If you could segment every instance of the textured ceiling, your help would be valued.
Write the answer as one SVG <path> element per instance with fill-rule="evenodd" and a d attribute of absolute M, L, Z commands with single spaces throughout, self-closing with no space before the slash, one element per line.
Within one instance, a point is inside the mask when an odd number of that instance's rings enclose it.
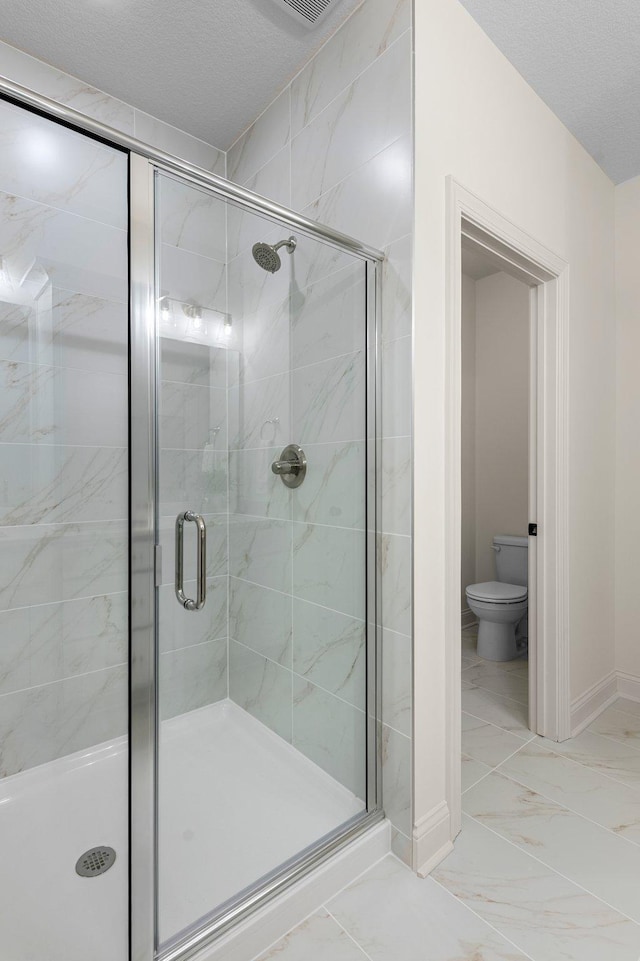
<path fill-rule="evenodd" d="M 572 132 L 616 184 L 640 174 L 640 0 L 461 0 L 462 4 L 537 93 Z"/>
<path fill-rule="evenodd" d="M 285 10 L 279 9 L 279 0 L 21 0 L 0 0 L 0 39 L 104 91 L 226 150 L 362 0 L 335 0 L 327 15 L 313 30 L 297 23 Z"/>

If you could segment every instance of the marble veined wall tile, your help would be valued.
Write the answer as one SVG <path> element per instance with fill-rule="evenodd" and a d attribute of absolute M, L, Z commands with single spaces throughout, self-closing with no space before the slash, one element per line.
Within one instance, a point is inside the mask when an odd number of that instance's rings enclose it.
<path fill-rule="evenodd" d="M 291 323 L 291 350 L 293 367 L 300 367 L 360 350 L 366 348 L 366 272 L 363 262 L 357 262 L 299 292 L 292 300 Z"/>
<path fill-rule="evenodd" d="M 381 570 L 382 584 L 382 623 L 385 628 L 407 635 L 411 635 L 411 541 L 409 537 L 386 534 L 381 534 L 379 538 L 379 562 Z"/>
<path fill-rule="evenodd" d="M 291 314 L 290 297 L 288 291 L 282 301 L 266 305 L 253 314 L 243 314 L 237 322 L 242 335 L 242 347 L 238 369 L 238 380 L 229 384 L 240 383 L 246 384 L 288 371 L 290 363 L 290 346 Z"/>
<path fill-rule="evenodd" d="M 63 670 L 66 677 L 113 667 L 128 662 L 128 594 L 123 592 L 117 594 L 101 595 L 65 602 L 54 606 L 59 609 L 51 619 L 40 607 L 32 608 L 32 637 L 37 646 L 40 632 L 55 631 L 62 638 Z M 32 662 L 32 682 L 39 683 L 36 664 Z"/>
<path fill-rule="evenodd" d="M 109 372 L 127 376 L 128 350 L 128 308 L 126 304 L 64 290 L 57 289 L 53 292 L 51 346 L 52 354 L 50 362 L 57 366 L 77 368 L 99 372 Z"/>
<path fill-rule="evenodd" d="M 291 591 L 291 524 L 287 521 L 268 519 L 239 515 L 230 515 L 229 522 L 230 556 L 229 569 L 231 576 L 251 581 L 257 584 L 287 593 Z"/>
<path fill-rule="evenodd" d="M 133 134 L 134 126 L 134 108 L 83 82 L 5 43 L 0 43 L 0 73 L 18 83 L 28 87 L 43 95 L 73 108 L 105 124 L 128 134 Z"/>
<path fill-rule="evenodd" d="M 183 249 L 222 263 L 226 261 L 226 204 L 216 197 L 191 185 L 166 176 L 159 179 L 158 216 L 161 243 Z"/>
<path fill-rule="evenodd" d="M 411 430 L 411 420 L 412 346 L 410 337 L 404 337 L 384 344 L 382 354 L 382 437 L 406 436 Z"/>
<path fill-rule="evenodd" d="M 366 494 L 366 447 L 364 441 L 303 445 L 307 460 L 307 472 L 303 485 L 290 492 L 294 520 L 342 527 L 365 528 Z"/>
<path fill-rule="evenodd" d="M 126 302 L 128 294 L 128 273 L 126 235 L 122 229 L 4 192 L 0 192 L 0 246 L 3 251 L 3 270 L 9 284 L 17 291 L 27 282 L 36 268 L 42 268 L 54 286 L 99 297 Z"/>
<path fill-rule="evenodd" d="M 370 66 L 344 91 L 340 94 L 292 140 L 292 204 L 297 209 L 302 209 L 372 158 L 411 130 L 411 40 L 408 31 Z"/>
<path fill-rule="evenodd" d="M 5 610 L 32 604 L 35 597 L 42 604 L 79 597 L 118 592 L 127 590 L 127 538 L 126 523 L 114 521 L 91 523 L 12 527 L 0 528 L 0 609 Z"/>
<path fill-rule="evenodd" d="M 365 713 L 294 673 L 293 678 L 293 745 L 363 801 L 366 795 L 366 717 Z"/>
<path fill-rule="evenodd" d="M 282 483 L 281 478 L 272 472 L 271 464 L 280 457 L 281 447 L 244 450 L 233 450 L 229 452 L 229 498 L 231 511 L 240 514 L 279 518 L 285 520 L 291 517 L 291 491 Z"/>
<path fill-rule="evenodd" d="M 291 707 L 292 699 L 291 692 L 292 676 L 290 671 L 234 641 L 230 639 L 229 646 L 229 697 L 276 733 L 287 741 L 291 742 Z"/>
<path fill-rule="evenodd" d="M 410 136 L 405 135 L 369 159 L 338 183 L 305 207 L 302 212 L 309 218 L 331 226 L 335 229 L 382 249 L 411 232 L 413 211 L 412 186 L 412 146 Z"/>
<path fill-rule="evenodd" d="M 332 731 L 334 701 L 354 710 L 365 690 L 347 681 L 351 631 L 364 600 L 364 533 L 364 486 L 364 286 L 362 265 L 346 254 L 300 235 L 294 255 L 283 255 L 283 268 L 273 276 L 264 275 L 251 260 L 250 245 L 258 239 L 272 244 L 283 238 L 281 228 L 229 211 L 229 310 L 241 335 L 239 368 L 229 381 L 231 447 L 256 448 L 249 456 L 231 454 L 231 508 L 260 515 L 238 521 L 238 536 L 231 518 L 232 573 L 275 586 L 267 541 L 275 523 L 282 543 L 290 504 L 293 518 L 293 567 L 280 579 L 282 553 L 274 569 L 286 604 L 292 591 L 294 608 L 294 671 L 302 672 L 295 683 L 308 685 L 310 757 L 317 760 L 326 748 L 320 732 Z M 400 856 L 410 857 L 410 604 L 411 264 L 412 192 L 410 4 L 405 0 L 369 0 L 343 26 L 229 152 L 229 177 L 326 224 L 385 250 L 382 339 L 388 346 L 384 384 L 386 459 L 383 465 L 383 524 L 386 535 L 379 552 L 386 574 L 383 584 L 388 654 L 387 660 L 385 809 L 392 816 Z M 289 493 L 264 476 L 272 453 L 292 441 L 304 446 L 310 467 L 303 487 Z M 262 560 L 250 574 L 252 525 L 260 525 Z M 270 685 L 281 666 L 265 660 Z M 358 377 L 349 368 L 349 359 L 358 355 Z M 277 651 L 284 638 L 268 634 Z M 295 634 L 295 612 L 305 611 Z M 338 749 L 335 765 L 344 764 Z"/>
<path fill-rule="evenodd" d="M 383 532 L 411 536 L 412 448 L 411 436 L 403 437 L 384 438 L 381 443 L 380 469 L 379 480 L 382 490 L 382 504 L 380 514 L 380 527 Z"/>
<path fill-rule="evenodd" d="M 288 144 L 290 137 L 290 90 L 288 86 L 266 109 L 236 141 L 227 153 L 227 176 L 232 181 L 244 185 L 249 178 L 283 147 Z"/>
<path fill-rule="evenodd" d="M 118 447 L 127 446 L 127 380 L 122 375 L 34 365 L 11 362 L 0 362 L 0 440 L 5 443 L 37 443 Z"/>
<path fill-rule="evenodd" d="M 58 745 L 56 736 L 61 712 L 62 694 L 61 685 L 56 683 L 26 689 L 0 697 L 0 777 L 6 777 L 56 757 Z"/>
<path fill-rule="evenodd" d="M 46 331 L 44 336 L 39 336 L 37 312 L 31 304 L 22 305 L 9 302 L 0 301 L 0 359 L 13 361 L 39 363 L 41 358 L 46 363 L 51 364 L 51 354 L 50 331 Z"/>
<path fill-rule="evenodd" d="M 126 733 L 128 722 L 128 698 L 127 665 L 122 665 L 67 678 L 58 682 L 30 688 L 0 697 L 0 777 L 5 777 L 34 766 L 114 738 Z"/>
<path fill-rule="evenodd" d="M 407 235 L 389 245 L 385 251 L 385 260 L 382 266 L 382 340 L 388 341 L 412 335 L 412 253 L 413 239 L 411 235 Z"/>
<path fill-rule="evenodd" d="M 462 832 L 458 837 L 454 850 L 434 871 L 432 876 L 487 922 L 499 926 L 500 931 L 531 958 L 562 958 L 568 961 L 601 961 L 604 954 L 622 961 L 635 961 L 640 950 L 640 927 L 622 914 L 507 841 L 501 839 L 474 819 L 464 815 Z"/>
<path fill-rule="evenodd" d="M 290 149 L 288 144 L 243 183 L 246 188 L 256 193 L 284 206 L 291 207 Z M 227 232 L 228 256 L 230 260 L 239 253 L 252 247 L 254 243 L 262 240 L 265 232 L 271 233 L 274 229 L 274 224 L 262 216 L 229 204 L 227 212 Z"/>
<path fill-rule="evenodd" d="M 3 639 L 0 651 L 0 695 L 85 673 L 93 672 L 123 664 L 127 660 L 128 628 L 127 594 L 100 595 L 51 604 L 42 604 L 0 612 L 0 635 Z"/>
<path fill-rule="evenodd" d="M 382 718 L 384 723 L 407 737 L 411 737 L 412 659 L 412 651 L 411 638 L 388 630 L 383 630 L 382 637 Z"/>
<path fill-rule="evenodd" d="M 160 337 L 160 349 L 162 380 L 168 382 L 175 382 L 206 387 L 225 389 L 227 385 L 227 350 L 221 348 L 209 347 L 193 342 Z"/>
<path fill-rule="evenodd" d="M 364 438 L 366 430 L 365 419 L 365 371 L 364 352 L 358 352 L 294 370 L 292 378 L 293 433 L 300 438 L 299 444 L 304 444 L 358 440 Z"/>
<path fill-rule="evenodd" d="M 218 175 L 224 177 L 226 168 L 226 156 L 225 152 L 171 125 L 135 108 L 135 134 L 136 138 L 159 149 L 163 150 L 179 158 Z"/>
<path fill-rule="evenodd" d="M 227 697 L 227 638 L 218 639 L 160 654 L 159 673 L 159 693 L 160 715 L 162 720 L 194 710 Z"/>
<path fill-rule="evenodd" d="M 0 190 L 123 229 L 127 227 L 127 198 L 122 186 L 126 183 L 127 163 L 125 155 L 94 140 L 14 105 L 4 102 L 0 106 L 1 149 L 0 154 Z"/>
<path fill-rule="evenodd" d="M 298 598 L 293 598 L 293 669 L 295 673 L 334 694 L 361 710 L 366 708 L 366 678 L 365 622 L 361 620 L 320 607 Z"/>
<path fill-rule="evenodd" d="M 181 606 L 176 597 L 174 584 L 163 584 L 159 591 L 159 645 L 161 653 L 169 652 L 227 637 L 227 578 L 223 575 L 213 578 L 207 578 L 205 606 L 197 614 L 187 611 Z M 196 580 L 186 580 L 184 584 L 185 594 L 193 599 L 196 595 Z"/>
<path fill-rule="evenodd" d="M 289 595 L 235 578 L 231 578 L 230 585 L 229 612 L 229 629 L 230 637 L 256 652 L 291 670 L 292 660 L 292 601 Z"/>
<path fill-rule="evenodd" d="M 382 764 L 383 798 L 385 811 L 394 826 L 407 836 L 411 836 L 411 738 L 383 724 L 382 731 Z"/>
<path fill-rule="evenodd" d="M 291 392 L 289 374 L 281 373 L 261 380 L 230 388 L 228 392 L 229 416 L 230 449 L 251 449 L 269 447 L 282 447 L 291 442 L 290 417 Z"/>
<path fill-rule="evenodd" d="M 89 521 L 97 519 L 105 520 L 124 519 L 128 511 L 128 453 L 126 449 L 91 447 L 68 447 L 45 444 L 15 444 L 1 443 L 0 451 L 0 526 Z"/>
<path fill-rule="evenodd" d="M 201 514 L 224 513 L 227 509 L 227 467 L 228 459 L 226 451 L 174 450 L 165 448 L 160 451 L 160 479 L 159 488 L 162 513 L 176 514 L 185 509 L 185 505 Z"/>
<path fill-rule="evenodd" d="M 163 243 L 160 258 L 160 295 L 179 303 L 172 305 L 175 310 L 180 311 L 180 304 L 192 304 L 222 312 L 227 311 L 226 270 L 225 264 L 184 249 Z"/>
<path fill-rule="evenodd" d="M 331 39 L 302 70 L 291 84 L 292 102 L 292 135 L 294 136 L 316 116 L 327 104 L 350 84 L 393 44 L 411 25 L 411 5 L 409 0 L 369 0 L 368 4 L 360 6 Z"/>
<path fill-rule="evenodd" d="M 209 388 L 191 384 L 164 381 L 161 386 L 160 413 L 160 442 L 162 447 L 167 449 L 204 451 L 206 445 L 214 440 L 216 450 L 223 451 L 227 449 L 227 429 L 226 425 L 227 403 L 226 391 L 221 388 Z M 212 430 L 219 428 L 216 434 L 212 435 Z"/>
<path fill-rule="evenodd" d="M 62 697 L 61 716 L 57 719 L 54 737 L 57 757 L 81 750 L 126 734 L 128 729 L 128 664 L 86 674 L 66 678 L 60 682 Z"/>
<path fill-rule="evenodd" d="M 293 595 L 363 620 L 365 615 L 365 532 L 356 530 L 312 524 L 293 523 Z"/>

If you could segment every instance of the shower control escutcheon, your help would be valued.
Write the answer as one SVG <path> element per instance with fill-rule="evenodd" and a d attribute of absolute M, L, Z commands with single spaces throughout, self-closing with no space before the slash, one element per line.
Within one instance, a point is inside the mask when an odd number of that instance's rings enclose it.
<path fill-rule="evenodd" d="M 280 477 L 285 486 L 293 489 L 299 487 L 302 483 L 305 477 L 307 469 L 307 463 L 306 456 L 303 450 L 300 446 L 293 444 L 289 444 L 282 452 L 279 459 L 273 462 L 271 466 L 272 472 Z"/>

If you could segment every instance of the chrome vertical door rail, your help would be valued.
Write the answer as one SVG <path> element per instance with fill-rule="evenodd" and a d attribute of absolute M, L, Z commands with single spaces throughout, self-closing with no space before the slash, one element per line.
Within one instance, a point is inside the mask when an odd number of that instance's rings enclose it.
<path fill-rule="evenodd" d="M 366 526 L 367 530 L 366 551 L 367 633 L 366 660 L 367 692 L 367 811 L 374 811 L 382 805 L 382 760 L 381 649 L 382 614 L 381 605 L 381 567 L 380 562 L 381 546 L 378 542 L 381 535 L 381 486 L 379 479 L 381 464 L 381 316 L 381 264 L 375 261 L 366 261 L 366 342 L 367 348 L 366 427 L 367 448 L 366 481 Z"/>
<path fill-rule="evenodd" d="M 129 379 L 130 427 L 130 766 L 130 961 L 152 961 L 155 951 L 156 876 L 155 863 L 156 803 L 155 770 L 156 708 L 155 579 L 155 379 L 156 357 L 154 280 L 154 169 L 145 158 L 130 153 L 130 346 Z"/>

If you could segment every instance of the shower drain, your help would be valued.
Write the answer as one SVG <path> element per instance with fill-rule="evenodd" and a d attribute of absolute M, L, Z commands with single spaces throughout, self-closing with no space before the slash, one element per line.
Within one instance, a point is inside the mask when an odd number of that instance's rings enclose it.
<path fill-rule="evenodd" d="M 99 846 L 86 851 L 78 860 L 75 867 L 76 873 L 82 877 L 93 877 L 105 873 L 114 864 L 116 857 L 116 853 L 113 848 L 105 846 Z"/>

